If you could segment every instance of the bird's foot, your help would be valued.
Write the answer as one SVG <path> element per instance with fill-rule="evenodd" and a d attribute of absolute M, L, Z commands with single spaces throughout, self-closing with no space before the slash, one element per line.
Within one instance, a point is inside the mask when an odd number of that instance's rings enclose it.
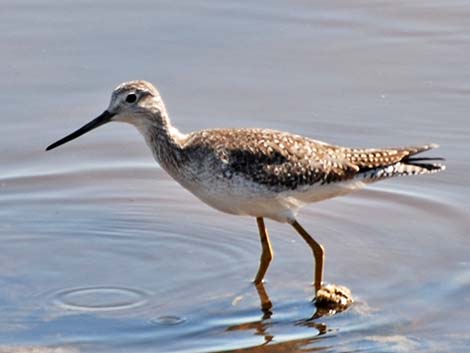
<path fill-rule="evenodd" d="M 317 308 L 317 312 L 318 316 L 331 315 L 341 312 L 347 309 L 353 302 L 351 291 L 346 287 L 332 284 L 328 284 L 321 287 L 316 293 L 315 304 Z"/>

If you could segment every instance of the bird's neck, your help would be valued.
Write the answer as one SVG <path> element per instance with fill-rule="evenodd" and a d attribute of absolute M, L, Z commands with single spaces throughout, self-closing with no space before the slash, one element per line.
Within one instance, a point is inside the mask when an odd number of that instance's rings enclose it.
<path fill-rule="evenodd" d="M 146 120 L 137 127 L 144 137 L 156 160 L 169 174 L 176 178 L 177 169 L 178 170 L 183 162 L 183 145 L 186 135 L 181 133 L 176 128 L 172 126 L 168 116 L 164 113 L 153 119 Z"/>

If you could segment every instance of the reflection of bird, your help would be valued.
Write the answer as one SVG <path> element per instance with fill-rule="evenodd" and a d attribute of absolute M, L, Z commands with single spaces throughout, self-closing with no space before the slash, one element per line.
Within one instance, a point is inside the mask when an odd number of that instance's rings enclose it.
<path fill-rule="evenodd" d="M 174 179 L 208 205 L 227 213 L 256 217 L 262 245 L 260 265 L 254 283 L 261 283 L 273 255 L 269 238 L 264 222 L 265 217 L 292 225 L 312 249 L 315 259 L 315 290 L 319 290 L 322 286 L 324 250 L 296 220 L 297 211 L 306 204 L 345 194 L 362 187 L 366 184 L 395 176 L 432 173 L 446 169 L 443 165 L 434 163 L 439 158 L 422 158 L 414 156 L 437 146 L 429 145 L 402 148 L 362 149 L 339 147 L 289 133 L 265 129 L 215 129 L 183 134 L 171 125 L 163 101 L 154 86 L 144 81 L 131 81 L 120 85 L 113 91 L 109 107 L 101 115 L 78 130 L 49 146 L 48 151 L 106 123 L 113 121 L 127 122 L 135 126 L 143 135 L 156 160 Z"/>

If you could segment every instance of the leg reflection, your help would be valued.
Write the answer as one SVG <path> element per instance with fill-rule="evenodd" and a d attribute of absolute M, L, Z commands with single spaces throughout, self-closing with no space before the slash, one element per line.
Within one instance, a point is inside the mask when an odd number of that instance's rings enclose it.
<path fill-rule="evenodd" d="M 260 300 L 260 307 L 263 314 L 261 320 L 258 320 L 234 325 L 228 326 L 225 331 L 253 331 L 254 335 L 263 337 L 263 342 L 258 346 L 264 346 L 269 344 L 273 340 L 274 336 L 270 334 L 269 329 L 272 325 L 272 324 L 269 320 L 273 314 L 271 310 L 272 306 L 272 303 L 265 289 L 264 284 L 261 282 L 257 284 L 256 283 L 255 287 Z"/>
<path fill-rule="evenodd" d="M 271 309 L 272 307 L 272 303 L 266 291 L 263 283 L 262 282 L 255 285 L 260 301 L 261 309 L 264 315 L 263 316 L 263 320 L 269 319 L 271 317 L 272 313 Z"/>
<path fill-rule="evenodd" d="M 226 332 L 241 331 L 250 332 L 254 335 L 259 337 L 260 341 L 253 347 L 253 351 L 266 352 L 296 352 L 307 351 L 307 349 L 318 337 L 327 333 L 328 331 L 326 324 L 314 320 L 329 313 L 317 309 L 312 317 L 312 311 L 313 307 L 305 303 L 299 307 L 305 307 L 305 315 L 309 319 L 293 320 L 289 323 L 285 319 L 277 320 L 273 317 L 273 305 L 269 296 L 263 283 L 259 283 L 255 287 L 259 298 L 260 308 L 263 314 L 261 318 L 228 326 L 225 330 Z M 306 330 L 305 336 L 283 342 L 277 342 L 273 331 L 279 331 L 280 326 L 285 330 L 286 326 L 294 328 L 300 326 L 308 327 L 312 329 L 311 333 Z M 276 350 L 270 343 L 275 342 Z M 291 311 L 292 308 L 283 309 Z M 299 305 L 295 305 L 297 311 Z M 283 310 L 282 307 L 275 310 Z M 303 316 L 304 312 L 298 315 Z M 269 348 L 260 348 L 266 346 Z M 255 347 L 259 347 L 258 351 Z"/>

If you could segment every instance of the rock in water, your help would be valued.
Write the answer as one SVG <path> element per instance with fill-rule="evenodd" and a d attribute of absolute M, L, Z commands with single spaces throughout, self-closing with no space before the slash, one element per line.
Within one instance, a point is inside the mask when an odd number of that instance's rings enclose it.
<path fill-rule="evenodd" d="M 336 313 L 341 312 L 347 309 L 353 302 L 351 291 L 347 287 L 329 284 L 322 287 L 317 293 L 315 300 L 315 304 L 317 308 L 317 316 L 332 315 Z"/>

